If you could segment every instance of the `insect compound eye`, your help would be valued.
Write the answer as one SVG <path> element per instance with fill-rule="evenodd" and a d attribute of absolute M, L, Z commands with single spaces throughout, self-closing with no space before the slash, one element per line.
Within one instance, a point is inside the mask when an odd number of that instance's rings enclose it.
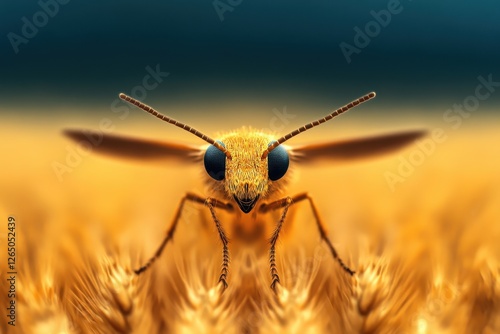
<path fill-rule="evenodd" d="M 289 158 L 288 154 L 286 150 L 283 146 L 279 145 L 271 151 L 268 155 L 268 174 L 270 180 L 275 181 L 283 177 L 287 171 L 289 166 Z M 273 144 L 275 142 L 271 142 L 269 145 Z"/>
<path fill-rule="evenodd" d="M 206 151 L 204 157 L 204 162 L 205 168 L 208 174 L 214 179 L 218 181 L 222 181 L 225 177 L 226 159 L 226 155 L 220 150 L 213 145 L 210 145 Z M 216 141 L 224 147 L 225 147 L 224 142 Z"/>

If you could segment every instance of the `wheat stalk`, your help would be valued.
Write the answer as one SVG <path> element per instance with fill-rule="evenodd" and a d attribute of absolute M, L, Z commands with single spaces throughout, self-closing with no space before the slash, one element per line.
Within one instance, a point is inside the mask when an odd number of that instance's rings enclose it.
<path fill-rule="evenodd" d="M 150 270 L 138 277 L 130 270 L 141 264 L 161 238 L 173 208 L 168 207 L 152 211 L 166 201 L 154 194 L 138 203 L 129 198 L 114 201 L 117 191 L 112 187 L 103 195 L 110 203 L 94 200 L 83 203 L 72 198 L 89 199 L 88 193 L 79 194 L 83 181 L 69 178 L 63 193 L 59 185 L 44 183 L 39 195 L 28 195 L 5 185 L 0 210 L 0 218 L 17 212 L 20 223 L 18 240 L 17 321 L 15 328 L 6 324 L 5 317 L 0 320 L 0 333 L 46 333 L 312 333 L 500 333 L 500 327 L 500 229 L 499 220 L 500 186 L 493 176 L 497 176 L 498 162 L 493 161 L 491 169 L 472 169 L 467 179 L 447 159 L 451 154 L 443 149 L 442 161 L 429 161 L 403 185 L 392 200 L 383 200 L 388 189 L 375 186 L 357 189 L 355 185 L 365 185 L 385 172 L 386 166 L 370 165 L 371 174 L 363 178 L 357 170 L 341 170 L 338 178 L 332 177 L 332 182 L 341 188 L 338 193 L 316 191 L 331 203 L 340 203 L 330 210 L 340 213 L 335 217 L 325 216 L 324 221 L 333 228 L 330 234 L 342 256 L 358 273 L 352 278 L 345 274 L 327 251 L 301 209 L 294 215 L 292 211 L 277 249 L 278 263 L 282 284 L 276 296 L 270 288 L 269 264 L 266 243 L 250 253 L 235 242 L 230 242 L 231 262 L 228 289 L 222 293 L 217 283 L 221 258 L 220 245 L 210 220 L 204 221 L 199 211 L 182 221 L 174 241 Z M 9 286 L 3 275 L 0 284 L 0 305 L 6 305 Z M 33 187 L 39 180 L 38 175 L 26 176 L 24 188 Z M 89 167 L 91 175 L 114 175 L 115 171 L 96 171 L 97 165 Z M 140 220 L 128 219 L 129 207 L 138 207 Z M 352 233 L 341 232 L 340 227 L 357 223 Z M 0 252 L 0 264 L 8 263 L 4 248 Z M 478 138 L 471 150 L 480 155 L 480 142 Z M 450 171 L 449 183 L 436 170 Z M 132 179 L 128 185 L 141 189 L 142 185 Z M 4 229 L 0 234 L 0 245 L 6 245 Z M 161 189 L 156 178 L 151 180 L 155 190 Z M 454 147 L 461 152 L 467 144 Z M 317 204 L 324 212 L 328 206 Z M 171 195 L 171 188 L 163 193 Z"/>

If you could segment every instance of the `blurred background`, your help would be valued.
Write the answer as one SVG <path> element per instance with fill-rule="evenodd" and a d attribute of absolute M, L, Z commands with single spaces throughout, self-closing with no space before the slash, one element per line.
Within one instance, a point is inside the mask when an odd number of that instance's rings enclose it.
<path fill-rule="evenodd" d="M 500 94 L 493 92 L 476 104 L 472 101 L 470 114 L 445 113 L 476 92 L 479 76 L 499 82 L 500 26 L 497 19 L 500 5 L 492 0 L 471 3 L 467 1 L 355 1 L 318 1 L 311 3 L 296 1 L 225 1 L 90 1 L 49 0 L 26 2 L 4 1 L 0 4 L 0 27 L 4 37 L 0 41 L 0 111 L 2 126 L 15 127 L 15 137 L 20 140 L 41 127 L 50 128 L 52 134 L 65 127 L 88 127 L 97 130 L 103 118 L 108 120 L 113 133 L 143 133 L 153 129 L 165 132 L 165 137 L 197 142 L 194 138 L 150 119 L 116 99 L 119 92 L 130 94 L 165 113 L 211 134 L 245 125 L 266 129 L 278 111 L 294 116 L 283 120 L 276 129 L 280 134 L 370 91 L 376 91 L 378 95 L 375 100 L 329 127 L 328 136 L 342 135 L 346 128 L 369 126 L 353 135 L 377 133 L 390 129 L 439 126 L 450 132 L 492 123 L 481 121 L 485 117 L 496 117 Z M 143 121 L 148 124 L 136 131 L 130 130 Z M 302 141 L 316 140 L 305 135 Z"/>
<path fill-rule="evenodd" d="M 479 75 L 498 74 L 500 24 L 497 19 L 500 6 L 495 0 L 485 0 L 473 3 L 466 1 L 357 1 L 318 1 L 306 4 L 300 1 L 183 1 L 66 1 L 29 2 L 2 1 L 0 5 L 2 38 L 0 46 L 2 51 L 0 93 L 2 116 L 11 114 L 12 108 L 37 105 L 37 114 L 67 116 L 72 114 L 76 108 L 87 109 L 86 113 L 103 113 L 119 91 L 129 92 L 147 73 L 145 67 L 159 65 L 161 71 L 171 73 L 157 88 L 147 94 L 147 100 L 156 105 L 166 104 L 170 113 L 175 112 L 175 107 L 197 106 L 193 110 L 200 114 L 205 112 L 199 106 L 227 105 L 243 106 L 263 102 L 263 108 L 300 104 L 319 106 L 324 111 L 369 91 L 376 90 L 380 97 L 369 108 L 405 113 L 409 107 L 425 115 L 440 112 L 471 93 Z M 496 97 L 480 107 L 485 109 L 499 103 L 500 98 Z M 369 35 L 356 39 L 358 29 Z"/>
<path fill-rule="evenodd" d="M 0 218 L 15 215 L 20 223 L 25 265 L 40 266 L 36 253 L 43 247 L 53 247 L 53 241 L 63 242 L 76 225 L 84 231 L 97 231 L 104 241 L 111 235 L 122 250 L 132 243 L 132 267 L 138 263 L 137 254 L 152 254 L 184 191 L 205 192 L 200 182 L 201 166 L 180 167 L 167 161 L 130 163 L 98 157 L 62 136 L 63 128 L 80 128 L 144 138 L 200 144 L 198 139 L 118 100 L 118 93 L 124 92 L 212 136 L 244 125 L 274 130 L 282 135 L 370 91 L 377 91 L 377 98 L 325 125 L 300 136 L 288 144 L 336 140 L 409 129 L 429 129 L 429 135 L 421 142 L 393 155 L 358 163 L 298 168 L 290 194 L 307 190 L 314 196 L 329 225 L 334 225 L 334 239 L 343 255 L 358 266 L 359 236 L 366 235 L 372 252 L 381 248 L 392 234 L 404 250 L 414 240 L 436 246 L 434 259 L 442 271 L 454 276 L 459 270 L 452 269 L 459 255 L 473 258 L 482 244 L 493 258 L 500 258 L 500 250 L 494 241 L 498 236 L 500 169 L 498 111 L 500 104 L 500 2 L 491 0 L 473 2 L 444 0 L 306 1 L 217 0 L 195 1 L 107 1 L 45 0 L 38 1 L 0 1 L 0 151 L 3 163 L 0 172 Z M 465 234 L 470 237 L 465 244 L 459 244 Z"/>

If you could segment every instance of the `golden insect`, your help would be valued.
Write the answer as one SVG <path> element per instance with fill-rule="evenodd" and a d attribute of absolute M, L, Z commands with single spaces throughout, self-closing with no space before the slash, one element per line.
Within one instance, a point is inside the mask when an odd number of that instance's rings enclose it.
<path fill-rule="evenodd" d="M 155 253 L 144 265 L 134 272 L 139 275 L 144 272 L 159 258 L 167 244 L 172 240 L 187 200 L 208 207 L 222 243 L 222 267 L 219 278 L 219 284 L 226 289 L 229 270 L 229 257 L 228 238 L 216 211 L 223 210 L 232 216 L 231 231 L 232 240 L 254 240 L 268 237 L 259 226 L 262 216 L 282 210 L 269 241 L 269 263 L 271 274 L 271 287 L 275 290 L 280 281 L 276 263 L 276 244 L 288 213 L 290 206 L 306 201 L 312 211 L 321 239 L 326 243 L 333 258 L 347 274 L 351 275 L 355 273 L 339 256 L 331 242 L 312 198 L 306 192 L 291 196 L 279 196 L 285 191 L 289 178 L 287 173 L 292 164 L 310 163 L 315 161 L 340 157 L 347 159 L 380 154 L 403 147 L 424 134 L 422 130 L 408 131 L 337 142 L 288 147 L 283 144 L 292 138 L 333 118 L 375 97 L 375 93 L 371 92 L 319 119 L 304 125 L 277 139 L 272 134 L 244 128 L 223 135 L 215 140 L 190 126 L 179 122 L 122 93 L 118 97 L 129 103 L 164 121 L 186 130 L 209 144 L 196 147 L 175 143 L 161 143 L 113 135 L 104 135 L 103 141 L 93 150 L 103 153 L 135 158 L 158 156 L 183 158 L 194 161 L 203 162 L 206 173 L 206 182 L 213 193 L 206 198 L 191 192 L 186 193 L 181 199 L 165 237 Z M 82 130 L 65 130 L 65 134 L 76 141 L 84 140 L 89 133 Z"/>

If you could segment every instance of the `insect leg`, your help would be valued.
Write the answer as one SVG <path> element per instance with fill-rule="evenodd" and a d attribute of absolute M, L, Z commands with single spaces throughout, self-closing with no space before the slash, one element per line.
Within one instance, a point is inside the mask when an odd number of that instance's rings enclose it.
<path fill-rule="evenodd" d="M 260 208 L 261 212 L 266 212 L 283 207 L 284 207 L 283 212 L 270 240 L 270 266 L 272 280 L 271 287 L 276 293 L 276 284 L 280 284 L 280 280 L 277 269 L 276 264 L 276 252 L 275 247 L 282 227 L 288 211 L 288 209 L 293 202 L 292 198 L 287 197 L 280 200 L 273 202 L 269 204 L 263 204 Z"/>
<path fill-rule="evenodd" d="M 224 290 L 228 285 L 226 279 L 227 279 L 229 264 L 229 259 L 228 240 L 224 230 L 217 217 L 215 213 L 214 204 L 217 203 L 217 199 L 209 198 L 204 202 L 209 208 L 214 222 L 218 231 L 221 241 L 223 245 L 223 259 L 221 273 L 219 279 L 219 283 L 221 283 Z M 228 206 L 232 207 L 229 203 Z"/>
<path fill-rule="evenodd" d="M 291 198 L 292 203 L 291 204 L 306 200 L 309 202 L 312 211 L 322 240 L 326 243 L 334 259 L 337 260 L 340 265 L 346 272 L 352 276 L 355 272 L 346 265 L 338 255 L 338 254 L 328 237 L 326 230 L 315 205 L 311 197 L 306 193 L 301 193 Z M 283 207 L 287 207 L 286 198 L 271 203 L 262 205 L 260 209 L 263 213 Z"/>
<path fill-rule="evenodd" d="M 177 224 L 182 214 L 185 202 L 189 201 L 200 204 L 205 204 L 207 200 L 195 194 L 191 193 L 187 193 L 180 202 L 173 220 L 169 229 L 168 230 L 166 235 L 161 244 L 153 256 L 149 260 L 145 265 L 133 271 L 138 275 L 147 270 L 156 260 L 160 256 L 168 242 L 172 239 L 176 230 Z M 211 200 L 212 206 L 224 209 L 230 211 L 233 209 L 232 205 L 228 203 L 224 203 L 216 200 Z"/>

